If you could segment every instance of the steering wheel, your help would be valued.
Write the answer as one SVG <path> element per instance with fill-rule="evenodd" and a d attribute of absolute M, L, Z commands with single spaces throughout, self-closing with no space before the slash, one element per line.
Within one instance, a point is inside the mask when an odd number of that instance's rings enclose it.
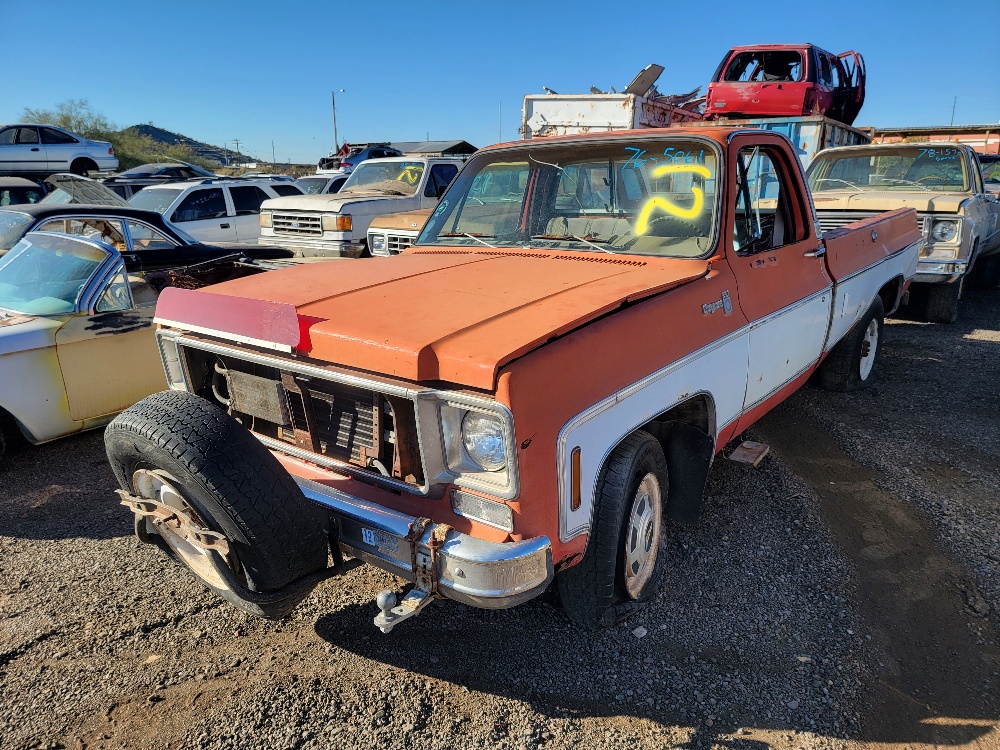
<path fill-rule="evenodd" d="M 859 186 L 846 180 L 837 178 L 820 178 L 814 181 L 817 183 L 824 182 L 831 182 L 842 183 L 848 185 L 853 188 L 861 190 Z"/>
<path fill-rule="evenodd" d="M 689 222 L 667 214 L 661 214 L 649 220 L 649 227 L 645 234 L 651 236 L 676 237 L 691 237 L 702 236 L 702 232 L 696 224 Z M 666 229 L 667 234 L 653 233 L 653 226 L 667 221 Z"/>

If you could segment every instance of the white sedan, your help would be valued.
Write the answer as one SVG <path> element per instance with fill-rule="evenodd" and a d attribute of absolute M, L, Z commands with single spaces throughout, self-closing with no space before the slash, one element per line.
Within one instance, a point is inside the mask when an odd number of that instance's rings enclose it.
<path fill-rule="evenodd" d="M 14 124 L 0 127 L 0 174 L 27 175 L 48 175 L 58 172 L 71 172 L 82 176 L 90 172 L 108 172 L 117 170 L 119 163 L 111 143 L 91 140 L 52 125 Z"/>

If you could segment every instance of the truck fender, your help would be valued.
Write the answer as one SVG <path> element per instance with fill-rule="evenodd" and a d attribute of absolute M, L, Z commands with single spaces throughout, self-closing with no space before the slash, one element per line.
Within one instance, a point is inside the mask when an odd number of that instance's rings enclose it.
<path fill-rule="evenodd" d="M 668 472 L 668 489 L 667 512 L 670 517 L 684 524 L 694 524 L 698 518 L 709 471 L 715 452 L 715 441 L 701 429 L 683 421 L 670 420 L 658 424 L 654 432 L 664 451 Z"/>

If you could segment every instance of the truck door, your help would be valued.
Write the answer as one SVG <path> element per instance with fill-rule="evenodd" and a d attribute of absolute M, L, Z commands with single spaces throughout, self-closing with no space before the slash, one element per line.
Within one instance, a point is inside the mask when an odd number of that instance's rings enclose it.
<path fill-rule="evenodd" d="M 815 365 L 821 355 L 830 322 L 832 283 L 823 259 L 816 251 L 820 248 L 800 166 L 779 146 L 756 145 L 760 137 L 742 136 L 733 140 L 737 148 L 731 152 L 729 168 L 736 178 L 735 196 L 729 197 L 733 208 L 731 265 L 738 282 L 739 304 L 751 326 L 749 337 L 749 375 L 743 412 L 753 410 Z"/>
<path fill-rule="evenodd" d="M 843 76 L 841 82 L 843 102 L 841 121 L 848 125 L 852 125 L 863 105 L 865 98 L 866 71 L 864 61 L 860 54 L 850 50 L 837 56 L 843 70 Z"/>

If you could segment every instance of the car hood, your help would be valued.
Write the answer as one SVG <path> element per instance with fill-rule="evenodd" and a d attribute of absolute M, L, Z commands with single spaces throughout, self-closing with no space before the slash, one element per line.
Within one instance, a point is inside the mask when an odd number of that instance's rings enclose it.
<path fill-rule="evenodd" d="M 404 196 L 392 195 L 380 192 L 371 191 L 362 193 L 353 193 L 346 195 L 338 193 L 330 194 L 291 196 L 267 200 L 263 202 L 261 209 L 276 211 L 289 210 L 340 213 L 348 206 L 356 207 L 364 202 L 413 199 L 418 196 Z"/>
<path fill-rule="evenodd" d="M 861 210 L 886 211 L 898 208 L 912 208 L 920 212 L 958 213 L 960 205 L 972 196 L 968 193 L 936 193 L 929 191 L 870 191 L 860 192 L 845 190 L 843 191 L 825 191 L 813 194 L 814 204 L 818 213 L 828 210 Z"/>
<path fill-rule="evenodd" d="M 492 391 L 499 369 L 512 360 L 630 301 L 644 298 L 704 276 L 711 266 L 708 261 L 599 255 L 588 252 L 533 252 L 422 248 L 395 256 L 302 266 L 218 284 L 205 291 L 163 290 L 156 315 L 159 322 L 251 341 L 274 341 L 278 327 L 291 337 L 286 343 L 319 360 L 418 382 L 443 381 Z"/>
<path fill-rule="evenodd" d="M 370 223 L 370 229 L 419 230 L 427 221 L 434 209 L 429 208 L 384 215 L 377 217 Z"/>
<path fill-rule="evenodd" d="M 45 348 L 55 344 L 55 334 L 66 320 L 62 318 L 37 317 L 15 313 L 0 312 L 0 356 L 35 349 Z"/>

